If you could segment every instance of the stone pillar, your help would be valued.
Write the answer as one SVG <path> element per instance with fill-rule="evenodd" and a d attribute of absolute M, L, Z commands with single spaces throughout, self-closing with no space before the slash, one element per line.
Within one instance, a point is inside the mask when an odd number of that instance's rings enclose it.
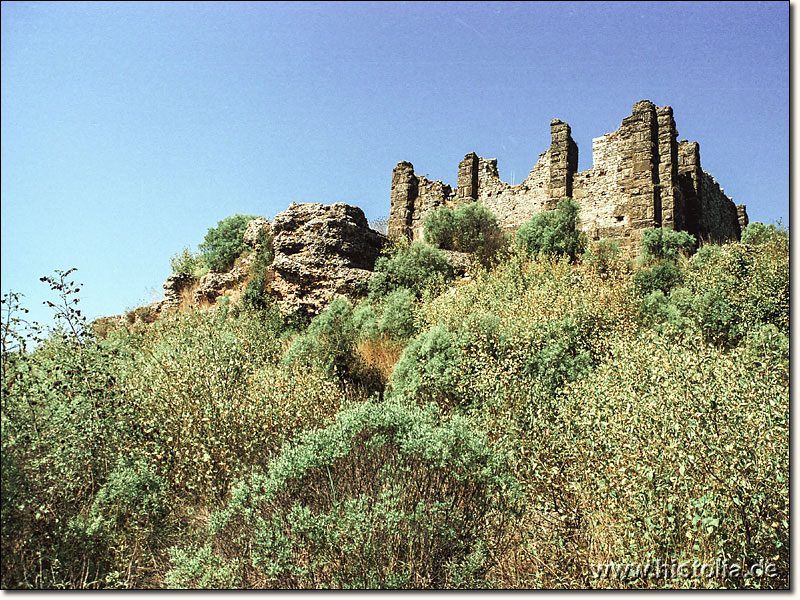
<path fill-rule="evenodd" d="M 695 194 L 700 194 L 701 168 L 699 148 L 699 143 L 695 142 L 689 142 L 685 140 L 681 140 L 679 144 L 679 174 L 687 177 Z"/>
<path fill-rule="evenodd" d="M 742 234 L 749 223 L 749 218 L 746 209 L 746 205 L 742 204 L 740 205 L 736 205 L 737 215 L 741 232 Z"/>
<path fill-rule="evenodd" d="M 578 166 L 578 147 L 572 139 L 570 126 L 558 119 L 553 119 L 550 124 L 551 129 L 550 164 L 549 198 L 548 208 L 552 209 L 557 207 L 558 202 L 561 198 L 572 197 L 573 178 Z"/>
<path fill-rule="evenodd" d="M 466 155 L 459 165 L 457 184 L 457 197 L 459 202 L 467 202 L 471 200 L 477 200 L 478 196 L 478 189 L 479 157 L 473 152 Z"/>
<path fill-rule="evenodd" d="M 411 237 L 412 233 L 411 225 L 418 193 L 418 179 L 414 172 L 414 168 L 411 162 L 402 161 L 393 169 L 390 204 L 390 212 L 388 226 L 388 236 L 393 237 Z"/>
<path fill-rule="evenodd" d="M 680 230 L 685 228 L 685 213 L 681 195 L 677 188 L 678 180 L 677 132 L 671 106 L 657 108 L 658 129 L 658 186 L 660 191 L 661 207 L 661 226 Z"/>
<path fill-rule="evenodd" d="M 661 226 L 661 199 L 660 188 L 656 187 L 659 182 L 658 151 L 658 124 L 655 105 L 647 99 L 634 104 L 631 116 L 623 120 L 623 127 L 627 126 L 633 170 L 630 189 L 631 225 L 632 229 L 644 229 Z"/>

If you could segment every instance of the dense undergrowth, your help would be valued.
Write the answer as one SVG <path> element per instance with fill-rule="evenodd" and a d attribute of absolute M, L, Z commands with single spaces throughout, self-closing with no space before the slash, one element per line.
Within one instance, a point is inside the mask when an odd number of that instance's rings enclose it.
<path fill-rule="evenodd" d="M 421 243 L 396 245 L 379 260 L 366 299 L 339 299 L 310 323 L 285 320 L 258 285 L 240 307 L 224 303 L 211 312 L 191 312 L 95 337 L 77 307 L 78 290 L 69 271 L 49 278 L 59 325 L 48 332 L 26 326 L 18 294 L 4 297 L 2 372 L 2 586 L 8 588 L 275 587 L 547 588 L 578 587 L 788 587 L 789 575 L 789 245 L 786 231 L 753 223 L 738 244 L 700 246 L 688 236 L 659 230 L 646 234 L 639 260 L 630 260 L 611 242 L 588 244 L 568 227 L 571 206 L 565 206 L 527 226 L 516 240 L 506 238 L 472 209 L 441 216 L 428 240 L 452 248 L 475 250 L 474 239 L 492 239 L 492 253 L 480 252 L 467 278 L 456 278 L 440 250 Z M 598 564 L 655 562 L 668 563 L 774 563 L 776 577 L 688 578 L 601 577 Z M 459 238 L 459 218 L 471 225 Z"/>

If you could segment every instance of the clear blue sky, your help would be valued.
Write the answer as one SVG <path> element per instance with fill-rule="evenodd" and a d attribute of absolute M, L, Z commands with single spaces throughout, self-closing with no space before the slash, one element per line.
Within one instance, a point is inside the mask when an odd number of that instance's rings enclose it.
<path fill-rule="evenodd" d="M 170 271 L 169 258 L 186 246 L 195 248 L 209 227 L 235 212 L 273 217 L 291 202 L 348 202 L 362 207 L 369 219 L 388 214 L 391 170 L 400 159 L 413 162 L 417 172 L 455 185 L 458 161 L 469 151 L 498 159 L 501 177 L 519 182 L 549 145 L 549 121 L 555 117 L 569 122 L 580 150 L 580 170 L 591 167 L 591 139 L 615 130 L 641 98 L 673 107 L 680 138 L 700 141 L 702 164 L 737 202 L 747 204 L 751 220 L 789 222 L 789 4 L 784 2 L 684 3 L 246 3 L 48 3 L 2 2 L 2 291 L 21 291 L 37 319 L 50 318 L 41 303 L 48 293 L 38 277 L 75 266 L 83 283 L 82 308 L 91 317 L 118 313 L 157 298 Z"/>

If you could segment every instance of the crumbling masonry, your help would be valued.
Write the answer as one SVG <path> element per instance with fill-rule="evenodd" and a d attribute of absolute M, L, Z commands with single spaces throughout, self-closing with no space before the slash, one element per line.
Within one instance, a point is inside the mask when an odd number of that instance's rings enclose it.
<path fill-rule="evenodd" d="M 388 231 L 391 236 L 405 236 L 413 240 L 422 239 L 424 219 L 429 212 L 441 206 L 452 207 L 463 201 L 477 200 L 492 210 L 503 228 L 514 230 L 538 213 L 556 208 L 560 198 L 571 197 L 580 207 L 580 226 L 590 239 L 616 238 L 628 247 L 638 242 L 644 229 L 664 227 L 687 231 L 704 241 L 738 240 L 748 221 L 745 205 L 736 206 L 712 176 L 701 168 L 698 142 L 677 141 L 677 132 L 671 106 L 657 108 L 650 100 L 635 103 L 631 116 L 625 118 L 618 130 L 593 140 L 593 167 L 577 173 L 578 147 L 572 139 L 569 125 L 557 119 L 551 122 L 551 147 L 542 154 L 525 181 L 513 187 L 499 179 L 496 159 L 485 159 L 470 152 L 459 165 L 456 188 L 415 174 L 412 163 L 400 161 L 393 171 Z"/>

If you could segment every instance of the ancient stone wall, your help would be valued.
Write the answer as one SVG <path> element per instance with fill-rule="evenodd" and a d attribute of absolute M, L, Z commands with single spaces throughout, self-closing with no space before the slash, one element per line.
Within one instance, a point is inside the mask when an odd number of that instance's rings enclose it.
<path fill-rule="evenodd" d="M 489 208 L 497 215 L 498 223 L 502 228 L 509 229 L 517 228 L 527 221 L 535 214 L 547 208 L 549 199 L 549 187 L 550 175 L 549 152 L 541 155 L 540 159 L 523 182 L 514 186 L 500 180 L 496 159 L 480 159 L 478 175 L 478 191 L 476 199 Z"/>
<path fill-rule="evenodd" d="M 701 169 L 698 143 L 679 142 L 672 109 L 668 106 L 657 108 L 651 101 L 643 100 L 633 106 L 632 114 L 624 119 L 618 130 L 593 140 L 593 167 L 577 173 L 578 147 L 572 139 L 569 125 L 557 119 L 551 122 L 551 144 L 522 183 L 514 186 L 500 180 L 496 159 L 485 159 L 470 152 L 459 165 L 456 191 L 439 181 L 433 182 L 415 175 L 410 163 L 400 162 L 393 173 L 389 233 L 421 240 L 425 214 L 437 207 L 475 199 L 494 211 L 502 228 L 516 229 L 537 213 L 555 208 L 561 198 L 572 197 L 580 206 L 581 227 L 591 239 L 612 238 L 634 245 L 644 230 L 660 226 L 688 231 L 706 240 L 738 239 L 747 214 L 744 206 L 736 207 L 712 177 Z"/>
<path fill-rule="evenodd" d="M 737 207 L 729 197 L 725 195 L 724 191 L 713 177 L 704 171 L 701 172 L 701 192 L 700 196 L 701 204 L 700 235 L 703 240 L 715 242 L 722 242 L 732 239 L 738 240 L 741 236 L 741 231 Z"/>
<path fill-rule="evenodd" d="M 450 186 L 439 181 L 431 181 L 423 176 L 416 176 L 412 163 L 404 161 L 396 166 L 393 173 L 389 221 L 388 226 L 388 236 L 404 236 L 414 239 L 422 239 L 423 233 L 424 218 L 427 213 L 441 206 L 453 206 L 457 203 L 455 193 Z"/>

